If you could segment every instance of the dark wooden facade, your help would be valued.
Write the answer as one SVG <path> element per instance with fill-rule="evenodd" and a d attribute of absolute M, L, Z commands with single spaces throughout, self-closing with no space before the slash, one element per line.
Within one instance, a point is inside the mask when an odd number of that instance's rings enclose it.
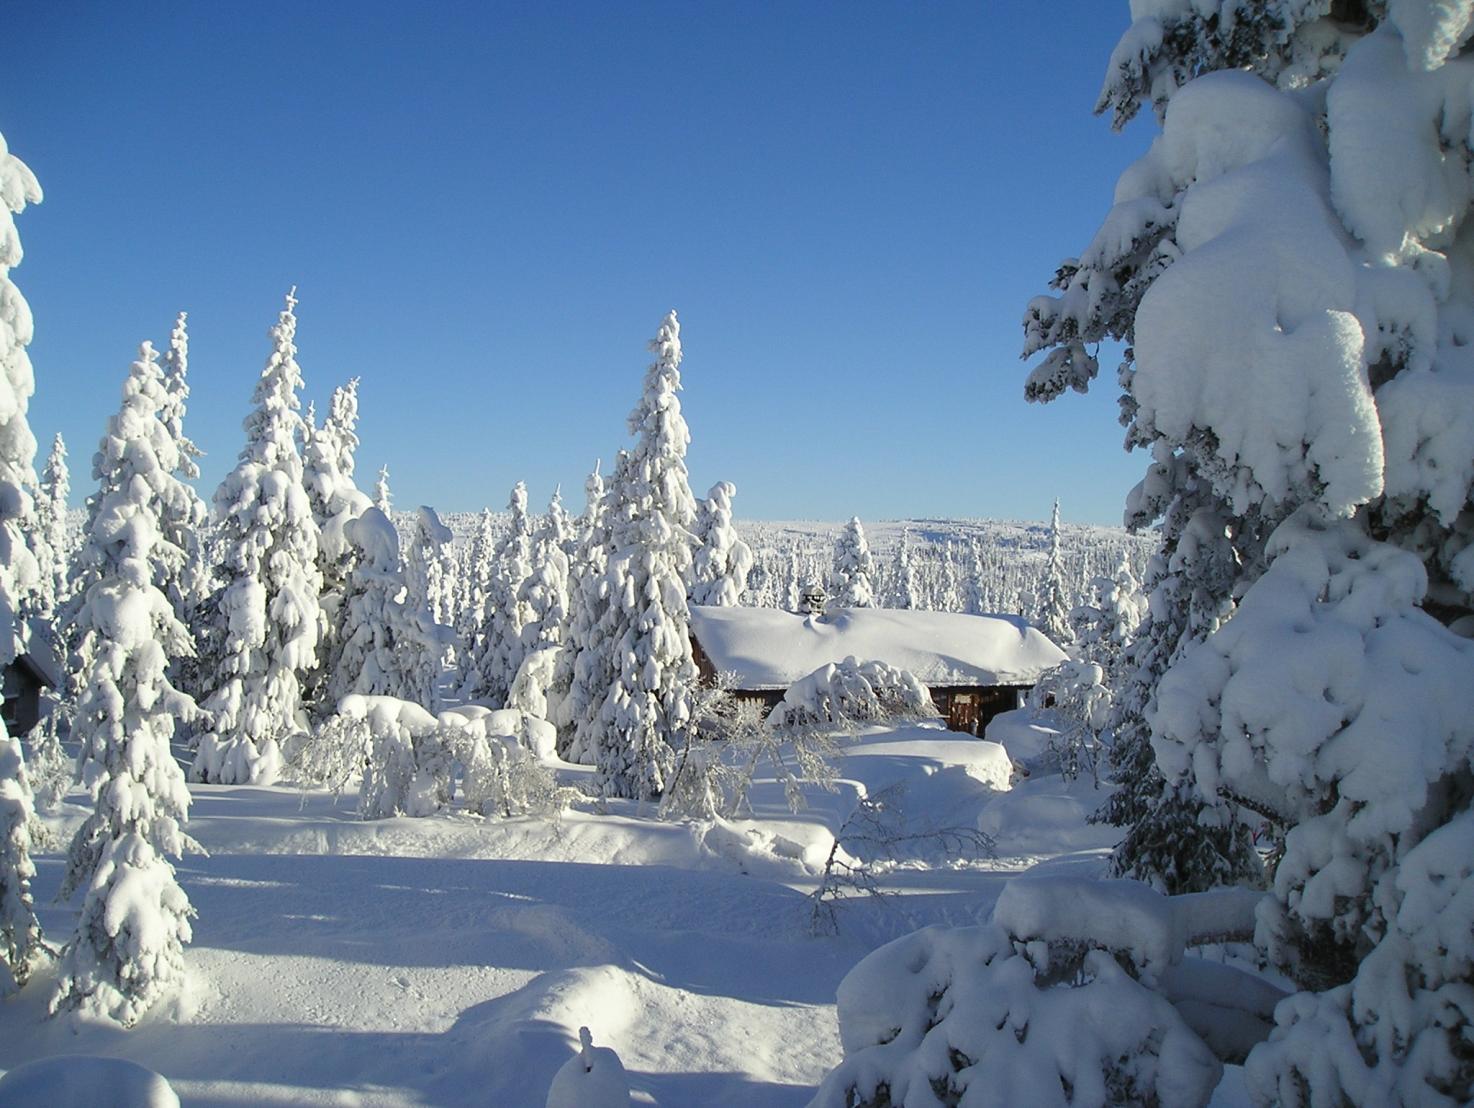
<path fill-rule="evenodd" d="M 973 685 L 936 687 L 929 688 L 932 698 L 950 730 L 982 736 L 988 723 L 997 715 L 1020 707 L 1031 686 L 1023 685 Z"/>
<path fill-rule="evenodd" d="M 30 731 L 41 719 L 41 698 L 43 689 L 52 688 L 54 680 L 43 666 L 29 654 L 22 654 L 0 672 L 3 682 L 3 706 L 0 711 L 7 733 L 12 736 L 21 736 Z"/>

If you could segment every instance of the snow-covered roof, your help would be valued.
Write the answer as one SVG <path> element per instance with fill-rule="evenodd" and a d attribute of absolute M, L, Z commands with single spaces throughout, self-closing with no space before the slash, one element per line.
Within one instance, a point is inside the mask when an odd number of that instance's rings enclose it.
<path fill-rule="evenodd" d="M 784 689 L 820 667 L 852 656 L 861 661 L 878 660 L 908 670 L 929 687 L 956 685 L 1028 685 L 1067 656 L 1045 636 L 1019 617 L 868 608 L 842 609 L 816 618 L 768 608 L 691 606 L 691 631 L 717 672 L 735 672 L 738 688 L 749 690 Z"/>

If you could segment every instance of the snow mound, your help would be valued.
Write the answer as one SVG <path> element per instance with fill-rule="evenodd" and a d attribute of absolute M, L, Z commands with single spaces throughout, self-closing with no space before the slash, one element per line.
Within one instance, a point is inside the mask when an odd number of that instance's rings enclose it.
<path fill-rule="evenodd" d="M 547 1108 L 626 1108 L 630 1102 L 629 1084 L 624 1068 L 616 1052 L 608 1048 L 593 1048 L 589 1028 L 581 1027 L 579 1031 L 581 1047 L 579 1054 L 567 1062 L 556 1074 L 548 1094 Z"/>
<path fill-rule="evenodd" d="M 101 1108 L 179 1108 L 180 1101 L 167 1080 L 157 1073 L 129 1061 L 113 1058 L 72 1055 L 60 1055 L 26 1063 L 0 1076 L 0 1108 Z"/>

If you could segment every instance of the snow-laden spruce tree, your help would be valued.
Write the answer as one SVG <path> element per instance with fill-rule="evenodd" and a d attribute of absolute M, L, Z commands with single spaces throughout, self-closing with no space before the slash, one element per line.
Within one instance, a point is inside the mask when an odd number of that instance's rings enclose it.
<path fill-rule="evenodd" d="M 1474 64 L 1463 55 L 1474 29 L 1470 3 L 1300 1 L 1261 5 L 1164 3 L 1143 14 L 1116 49 L 1101 104 L 1125 119 L 1149 96 L 1163 119 L 1162 136 L 1120 180 L 1113 209 L 1091 247 L 1057 274 L 1058 297 L 1037 298 L 1026 317 L 1029 350 L 1052 350 L 1028 386 L 1037 399 L 1087 387 L 1095 368 L 1087 347 L 1105 337 L 1130 343 L 1121 378 L 1129 444 L 1151 450 L 1154 463 L 1129 504 L 1129 522 L 1163 521 L 1163 550 L 1149 575 L 1151 617 L 1136 645 L 1134 740 L 1147 730 L 1182 839 L 1233 825 L 1235 810 L 1250 809 L 1276 842 L 1271 899 L 1260 915 L 1258 943 L 1309 990 L 1278 1008 L 1275 1036 L 1247 1062 L 1256 1097 L 1281 1103 L 1462 1103 L 1474 1098 L 1468 970 L 1474 903 L 1450 889 L 1466 882 L 1456 853 L 1470 818 L 1468 693 L 1474 674 L 1469 646 L 1448 632 L 1474 612 L 1473 445 L 1465 416 L 1474 401 L 1467 321 L 1471 318 L 1469 109 Z M 1166 808 L 1149 802 L 1131 830 L 1144 852 L 1160 848 L 1161 836 L 1143 834 Z M 1420 948 L 1436 932 L 1458 940 Z"/>
<path fill-rule="evenodd" d="M 693 561 L 693 577 L 690 595 L 691 602 L 698 605 L 735 606 L 740 604 L 752 563 L 752 550 L 741 538 L 733 524 L 732 499 L 737 491 L 734 483 L 723 481 L 713 486 L 706 499 L 698 503 L 695 532 L 697 545 Z"/>
<path fill-rule="evenodd" d="M 226 631 L 218 684 L 204 706 L 213 718 L 211 730 L 202 737 L 192 773 L 203 782 L 242 783 L 270 780 L 280 767 L 280 740 L 304 728 L 300 681 L 315 665 L 320 616 L 321 578 L 317 567 L 318 531 L 305 487 L 298 445 L 304 431 L 298 394 L 303 379 L 295 357 L 295 288 L 270 333 L 273 347 L 254 393 L 255 410 L 245 419 L 246 443 L 237 465 L 214 494 L 226 582 L 217 607 Z"/>
<path fill-rule="evenodd" d="M 1070 625 L 1069 614 L 1073 606 L 1065 584 L 1061 552 L 1059 503 L 1056 498 L 1052 511 L 1046 557 L 1035 592 L 1032 622 L 1059 646 L 1068 646 L 1073 640 L 1073 631 Z"/>
<path fill-rule="evenodd" d="M 461 566 L 462 581 L 459 591 L 463 600 L 455 621 L 457 652 L 463 671 L 470 672 L 469 660 L 480 652 L 487 617 L 486 606 L 488 598 L 492 560 L 495 548 L 495 534 L 490 509 L 483 509 L 479 516 L 474 534 Z"/>
<path fill-rule="evenodd" d="M 12 154 L 0 135 L 0 668 L 9 665 L 25 648 L 25 627 L 21 617 L 40 585 L 40 570 L 26 537 L 37 526 L 28 489 L 33 486 L 35 442 L 26 419 L 29 400 L 34 391 L 34 377 L 27 350 L 33 334 L 33 319 L 24 297 L 10 279 L 8 272 L 22 261 L 22 249 L 12 216 L 43 197 L 38 182 L 25 164 Z M 9 983 L 23 983 L 40 952 L 40 930 L 33 911 L 29 885 L 34 872 L 29 856 L 29 830 L 35 814 L 19 740 L 8 736 L 0 723 L 0 968 L 0 992 L 8 991 Z"/>
<path fill-rule="evenodd" d="M 80 559 L 89 570 L 89 585 L 76 610 L 82 668 L 71 734 L 80 747 L 79 766 L 95 808 L 72 838 L 61 895 L 85 890 L 77 929 L 62 958 L 51 1011 L 76 1010 L 130 1025 L 184 978 L 183 945 L 190 940 L 190 905 L 169 861 L 191 845 L 183 830 L 189 804 L 189 790 L 169 747 L 177 720 L 195 715 L 195 703 L 174 688 L 168 677 L 171 658 L 192 650 L 188 632 L 159 586 L 159 566 L 179 564 L 182 554 L 157 524 L 166 507 L 180 504 L 178 443 L 163 421 L 169 397 L 151 344 L 144 343 L 125 383 L 120 411 L 110 419 L 93 463 L 100 490 L 89 503 L 89 522 Z"/>
<path fill-rule="evenodd" d="M 696 510 L 684 461 L 690 437 L 679 402 L 681 349 L 676 314 L 668 313 L 650 347 L 657 356 L 646 374 L 643 395 L 629 418 L 629 428 L 638 440 L 610 486 L 607 626 L 600 631 L 600 647 L 609 651 L 614 677 L 599 706 L 596 754 L 597 780 L 604 795 L 648 799 L 661 795 L 671 763 L 673 743 L 691 723 L 691 696 L 696 674 L 689 634 L 688 585 L 691 571 Z"/>
<path fill-rule="evenodd" d="M 165 385 L 165 406 L 159 419 L 174 442 L 177 465 L 178 488 L 167 501 L 160 501 L 159 528 L 168 545 L 182 552 L 178 563 L 163 566 L 164 576 L 159 584 L 181 621 L 188 627 L 196 611 L 214 588 L 204 540 L 208 509 L 190 483 L 198 479 L 200 472 L 196 459 L 204 454 L 183 431 L 188 402 L 188 339 L 185 312 L 180 312 L 172 328 L 168 347 L 162 358 L 162 369 Z"/>
<path fill-rule="evenodd" d="M 373 506 L 377 508 L 388 518 L 392 519 L 392 495 L 389 482 L 389 469 L 387 465 L 383 465 L 378 472 L 372 497 Z"/>
<path fill-rule="evenodd" d="M 433 589 L 438 585 L 433 571 L 440 563 L 442 551 L 453 539 L 452 532 L 442 522 L 433 508 L 421 505 L 415 515 L 411 539 L 404 569 L 405 593 L 403 603 L 406 611 L 418 626 L 418 633 L 400 646 L 400 663 L 403 681 L 395 696 L 418 704 L 433 712 L 437 708 L 439 697 L 438 686 L 445 658 L 450 649 L 453 632 L 435 620 Z"/>
<path fill-rule="evenodd" d="M 570 604 L 570 561 L 565 549 L 572 529 L 562 505 L 560 493 L 555 491 L 546 516 L 533 534 L 531 561 L 534 570 L 520 585 L 518 598 L 528 614 L 528 620 L 522 629 L 522 657 L 544 647 L 561 645 L 567 634 Z"/>
<path fill-rule="evenodd" d="M 522 631 L 531 618 L 531 610 L 518 598 L 523 584 L 532 574 L 533 527 L 527 509 L 527 490 L 524 482 L 518 481 L 509 497 L 510 527 L 493 555 L 486 602 L 486 619 L 480 644 L 469 660 L 461 694 L 467 699 L 489 699 L 499 704 L 504 702 L 522 659 Z"/>
<path fill-rule="evenodd" d="M 70 479 L 63 437 L 58 432 L 54 439 L 40 478 L 39 493 L 35 501 L 37 542 L 32 544 L 32 551 L 38 562 L 39 576 L 36 592 L 36 614 L 44 621 L 52 621 L 68 595 L 70 547 L 67 519 Z"/>
<path fill-rule="evenodd" d="M 421 660 L 432 653 L 438 638 L 427 638 L 427 620 L 404 600 L 406 589 L 401 565 L 398 532 L 380 510 L 371 506 L 345 526 L 345 538 L 355 547 L 354 567 L 345 588 L 342 603 L 342 636 L 338 662 L 330 676 L 327 697 L 336 710 L 346 695 L 357 694 L 407 699 L 401 695 L 408 687 L 423 692 L 424 675 Z"/>
<path fill-rule="evenodd" d="M 35 875 L 35 867 L 30 857 L 32 826 L 35 822 L 35 804 L 19 739 L 8 736 L 0 725 L 0 999 L 25 986 L 42 952 L 42 933 L 35 914 L 30 885 Z"/>
<path fill-rule="evenodd" d="M 608 687 L 608 651 L 598 637 L 608 605 L 609 588 L 606 574 L 611 540 L 607 510 L 609 502 L 598 462 L 585 483 L 586 506 L 577 529 L 580 539 L 578 551 L 570 566 L 570 609 L 565 649 L 559 654 L 549 698 L 553 720 L 558 728 L 559 756 L 573 762 L 590 765 L 594 758 L 596 709 Z M 620 465 L 626 454 L 621 451 Z"/>
<path fill-rule="evenodd" d="M 830 604 L 835 608 L 867 608 L 876 606 L 874 584 L 874 565 L 861 521 L 856 515 L 848 522 L 835 545 Z"/>
<path fill-rule="evenodd" d="M 341 660 L 345 618 L 344 599 L 356 561 L 356 549 L 347 536 L 348 525 L 372 505 L 369 499 L 354 482 L 355 454 L 359 441 L 356 434 L 358 377 L 333 391 L 327 416 L 319 427 L 312 418 L 304 419 L 302 448 L 303 482 L 319 537 L 317 567 L 321 580 L 320 606 L 321 620 L 317 666 L 303 681 L 303 701 L 318 715 L 327 715 L 336 709 L 337 698 L 328 691 Z"/>
<path fill-rule="evenodd" d="M 1070 612 L 1070 621 L 1074 636 L 1074 655 L 1101 666 L 1105 672 L 1108 686 L 1115 688 L 1121 684 L 1125 654 L 1147 614 L 1147 602 L 1128 560 L 1123 557 L 1111 576 L 1096 576 L 1091 581 L 1092 603 L 1079 605 Z"/>
<path fill-rule="evenodd" d="M 893 606 L 900 609 L 918 609 L 922 606 L 920 585 L 916 571 L 911 544 L 910 528 L 903 529 L 893 562 L 892 571 L 892 596 Z"/>

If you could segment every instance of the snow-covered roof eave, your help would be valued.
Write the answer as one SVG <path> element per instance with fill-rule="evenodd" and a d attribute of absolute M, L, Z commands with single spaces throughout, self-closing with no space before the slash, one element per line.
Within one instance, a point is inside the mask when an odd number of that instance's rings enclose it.
<path fill-rule="evenodd" d="M 1022 618 L 1011 616 L 973 616 L 954 613 L 880 609 L 842 609 L 815 618 L 773 609 L 692 606 L 691 631 L 715 671 L 734 673 L 738 690 L 758 692 L 781 691 L 823 665 L 853 657 L 860 661 L 878 660 L 909 670 L 929 688 L 1032 685 L 1041 673 L 1065 659 L 1063 652 Z"/>

